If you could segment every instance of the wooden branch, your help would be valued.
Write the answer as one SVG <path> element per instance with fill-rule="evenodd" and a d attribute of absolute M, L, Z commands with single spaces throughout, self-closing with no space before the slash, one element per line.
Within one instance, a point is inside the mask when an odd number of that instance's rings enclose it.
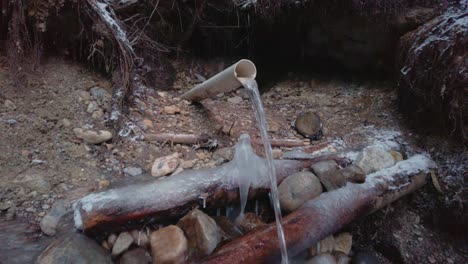
<path fill-rule="evenodd" d="M 286 147 L 290 148 L 295 147 L 302 147 L 306 145 L 306 143 L 302 141 L 298 140 L 280 139 L 271 139 L 270 142 L 271 146 L 274 147 Z M 258 145 L 262 145 L 263 147 L 263 141 L 260 139 L 255 139 L 254 141 L 253 139 L 253 144 Z"/>
<path fill-rule="evenodd" d="M 318 197 L 307 202 L 301 207 L 283 219 L 283 226 L 289 255 L 294 256 L 322 239 L 336 232 L 355 219 L 380 209 L 397 199 L 417 189 L 426 183 L 426 175 L 435 165 L 427 156 L 418 155 L 401 162 L 390 168 L 382 170 L 368 176 L 364 184 L 348 184 L 344 187 L 333 191 L 324 193 Z M 275 223 L 272 223 L 223 246 L 212 255 L 201 261 L 201 263 L 272 263 L 280 259 L 279 252 L 280 252 Z"/>
<path fill-rule="evenodd" d="M 98 233 L 104 231 L 114 231 L 118 229 L 124 229 L 129 226 L 150 220 L 154 221 L 176 219 L 184 215 L 194 208 L 199 207 L 221 207 L 238 200 L 238 183 L 232 180 L 231 172 L 237 169 L 235 163 L 232 161 L 220 167 L 209 169 L 184 171 L 177 175 L 157 180 L 152 180 L 105 191 L 91 194 L 79 200 L 74 206 L 74 219 L 76 227 L 88 233 Z M 311 161 L 279 160 L 275 161 L 278 183 L 294 172 L 310 167 Z M 251 175 L 258 177 L 251 186 L 250 198 L 263 194 L 269 189 L 268 177 L 264 175 Z"/>
<path fill-rule="evenodd" d="M 180 134 L 166 133 L 162 133 L 160 134 L 145 134 L 145 139 L 146 141 L 155 142 L 172 142 L 178 144 L 196 144 L 201 142 L 205 142 L 213 138 L 208 135 L 204 134 L 199 135 L 191 134 Z"/>

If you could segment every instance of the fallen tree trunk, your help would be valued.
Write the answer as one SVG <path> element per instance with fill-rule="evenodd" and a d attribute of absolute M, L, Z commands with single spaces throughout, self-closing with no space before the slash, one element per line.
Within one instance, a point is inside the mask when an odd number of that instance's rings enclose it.
<path fill-rule="evenodd" d="M 417 189 L 426 183 L 426 175 L 435 165 L 427 156 L 417 155 L 394 166 L 369 175 L 364 184 L 350 184 L 340 189 L 331 192 L 327 192 L 308 202 L 294 212 L 283 218 L 283 226 L 289 255 L 294 256 L 329 235 L 334 233 L 355 219 L 380 209 L 399 198 Z M 275 222 L 256 231 L 231 242 L 223 246 L 212 255 L 201 261 L 201 263 L 273 263 L 280 260 L 280 251 Z"/>
<path fill-rule="evenodd" d="M 199 207 L 219 207 L 238 200 L 238 183 L 232 180 L 231 173 L 236 170 L 236 163 L 232 161 L 218 168 L 184 171 L 179 174 L 167 178 L 140 183 L 89 195 L 79 200 L 74 206 L 74 219 L 76 227 L 88 233 L 93 233 L 124 228 L 136 221 L 140 223 L 144 221 L 155 220 L 153 221 L 176 219 L 184 215 L 194 208 Z M 312 161 L 277 160 L 275 162 L 278 183 L 294 172 L 310 167 Z M 250 196 L 252 197 L 267 192 L 269 184 L 267 175 L 263 175 L 252 181 Z M 256 173 L 252 172 L 252 180 Z"/>

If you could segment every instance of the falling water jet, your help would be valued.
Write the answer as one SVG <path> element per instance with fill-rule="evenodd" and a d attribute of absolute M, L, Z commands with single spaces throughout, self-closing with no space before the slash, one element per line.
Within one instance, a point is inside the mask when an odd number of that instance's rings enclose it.
<path fill-rule="evenodd" d="M 282 225 L 282 218 L 279 200 L 276 177 L 276 171 L 273 162 L 272 150 L 267 131 L 267 125 L 263 106 L 257 84 L 254 78 L 238 78 L 248 92 L 256 118 L 262 138 L 267 166 L 267 173 L 270 179 L 270 196 L 275 215 L 277 229 L 282 259 L 282 263 L 284 264 L 288 263 L 287 251 L 284 233 Z"/>

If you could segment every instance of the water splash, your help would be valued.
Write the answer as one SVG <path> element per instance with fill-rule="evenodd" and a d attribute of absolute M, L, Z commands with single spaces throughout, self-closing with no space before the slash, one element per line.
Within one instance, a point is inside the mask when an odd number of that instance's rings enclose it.
<path fill-rule="evenodd" d="M 270 180 L 270 197 L 274 209 L 278 236 L 282 259 L 281 264 L 288 264 L 288 258 L 285 238 L 282 223 L 282 219 L 277 186 L 276 171 L 273 162 L 273 158 L 271 146 L 268 136 L 266 120 L 263 106 L 259 92 L 257 82 L 252 78 L 239 78 L 239 79 L 248 92 L 253 107 L 263 143 L 267 166 L 266 170 Z M 245 195 L 244 200 L 248 199 Z"/>

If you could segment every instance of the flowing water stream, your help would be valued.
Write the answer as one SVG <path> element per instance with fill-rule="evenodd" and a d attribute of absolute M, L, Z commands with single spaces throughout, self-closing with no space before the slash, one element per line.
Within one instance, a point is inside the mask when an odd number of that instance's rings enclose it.
<path fill-rule="evenodd" d="M 252 78 L 238 78 L 248 92 L 255 114 L 264 147 L 265 156 L 267 164 L 266 168 L 270 181 L 270 197 L 274 210 L 281 253 L 282 259 L 281 264 L 287 264 L 288 262 L 287 250 L 284 233 L 282 226 L 282 219 L 277 186 L 276 171 L 273 162 L 272 150 L 267 131 L 267 125 L 263 106 L 258 88 L 257 82 Z M 243 212 L 248 193 L 248 185 L 246 190 L 244 185 L 240 192 L 242 204 L 241 205 L 241 216 Z"/>

